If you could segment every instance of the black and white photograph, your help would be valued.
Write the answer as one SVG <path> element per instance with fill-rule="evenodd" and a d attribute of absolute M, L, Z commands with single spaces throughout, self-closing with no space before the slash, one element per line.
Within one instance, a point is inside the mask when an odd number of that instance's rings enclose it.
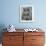
<path fill-rule="evenodd" d="M 34 18 L 34 9 L 32 5 L 22 5 L 24 6 L 20 6 L 20 21 L 23 22 L 32 22 Z"/>

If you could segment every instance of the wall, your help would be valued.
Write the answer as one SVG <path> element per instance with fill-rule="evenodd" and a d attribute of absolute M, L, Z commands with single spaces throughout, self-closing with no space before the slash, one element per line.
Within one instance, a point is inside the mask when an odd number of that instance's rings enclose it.
<path fill-rule="evenodd" d="M 46 8 L 45 3 L 46 5 L 46 0 L 2 0 L 0 1 L 1 3 L 1 10 L 0 21 L 0 25 L 3 24 L 6 26 L 10 24 L 12 24 L 17 28 L 25 28 L 34 27 L 38 27 L 39 25 L 46 28 L 46 21 L 45 23 L 46 18 L 46 14 L 45 11 L 46 13 Z M 29 5 L 30 4 L 34 6 L 34 12 L 35 18 L 35 22 L 27 23 L 21 23 L 19 20 L 19 14 L 20 16 L 19 11 L 19 6 L 21 5 L 25 5 L 25 4 Z"/>
<path fill-rule="evenodd" d="M 1 0 L 1 11 L 0 20 L 0 24 L 3 24 L 7 26 L 7 25 L 12 24 L 17 28 L 25 28 L 34 27 L 38 27 L 39 25 L 43 27 L 46 27 L 46 21 L 45 23 L 46 18 L 46 14 L 45 11 L 46 13 L 46 8 L 45 3 L 46 5 L 46 0 Z M 21 23 L 19 20 L 19 14 L 20 16 L 19 11 L 19 6 L 21 5 L 25 5 L 25 4 L 29 5 L 30 4 L 34 6 L 34 12 L 35 18 L 35 22 L 27 23 Z"/>

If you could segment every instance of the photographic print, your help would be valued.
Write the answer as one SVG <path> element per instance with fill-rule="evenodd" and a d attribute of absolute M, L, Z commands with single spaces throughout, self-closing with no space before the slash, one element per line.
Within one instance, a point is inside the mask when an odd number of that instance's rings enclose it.
<path fill-rule="evenodd" d="M 32 22 L 34 18 L 34 9 L 32 5 L 21 5 L 20 8 L 20 22 Z"/>

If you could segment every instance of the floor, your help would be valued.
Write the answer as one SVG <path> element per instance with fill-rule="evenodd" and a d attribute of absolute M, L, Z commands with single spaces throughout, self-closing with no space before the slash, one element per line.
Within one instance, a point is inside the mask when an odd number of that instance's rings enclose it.
<path fill-rule="evenodd" d="M 0 46 L 2 46 L 2 44 L 0 44 Z"/>

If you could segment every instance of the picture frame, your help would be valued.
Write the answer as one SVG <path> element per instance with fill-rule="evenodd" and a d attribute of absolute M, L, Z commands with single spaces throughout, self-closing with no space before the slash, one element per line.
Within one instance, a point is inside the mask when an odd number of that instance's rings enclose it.
<path fill-rule="evenodd" d="M 33 5 L 20 5 L 20 22 L 34 22 L 34 9 Z"/>

